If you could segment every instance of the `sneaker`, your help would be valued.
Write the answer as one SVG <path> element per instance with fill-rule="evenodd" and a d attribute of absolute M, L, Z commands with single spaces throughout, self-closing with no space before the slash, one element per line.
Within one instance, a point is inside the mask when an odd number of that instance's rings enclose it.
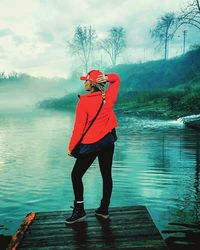
<path fill-rule="evenodd" d="M 66 224 L 70 224 L 83 221 L 86 219 L 86 215 L 83 205 L 83 203 L 76 203 L 76 201 L 74 201 L 74 208 L 73 206 L 69 206 L 74 209 L 73 210 L 71 217 L 67 218 L 65 221 Z"/>
<path fill-rule="evenodd" d="M 98 216 L 99 216 L 105 219 L 109 218 L 108 208 L 108 204 L 106 203 L 102 200 L 101 199 L 101 203 L 99 207 L 99 209 L 98 207 L 95 211 L 95 215 Z"/>

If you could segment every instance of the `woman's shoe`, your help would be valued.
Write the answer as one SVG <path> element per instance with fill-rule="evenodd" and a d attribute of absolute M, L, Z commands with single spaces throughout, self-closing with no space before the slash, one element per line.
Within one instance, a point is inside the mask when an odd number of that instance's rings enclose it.
<path fill-rule="evenodd" d="M 84 208 L 83 203 L 77 203 L 75 200 L 74 202 L 74 207 L 71 206 L 72 209 L 73 207 L 73 211 L 71 217 L 67 218 L 65 221 L 66 224 L 70 224 L 83 221 L 86 219 L 86 214 Z"/>
<path fill-rule="evenodd" d="M 101 199 L 101 203 L 99 207 L 99 209 L 98 207 L 95 211 L 95 215 L 101 217 L 105 219 L 109 218 L 108 208 L 109 204 L 105 202 L 102 200 Z"/>

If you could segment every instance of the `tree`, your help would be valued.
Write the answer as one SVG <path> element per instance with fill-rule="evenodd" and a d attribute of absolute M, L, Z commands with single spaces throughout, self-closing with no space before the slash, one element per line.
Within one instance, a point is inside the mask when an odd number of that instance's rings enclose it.
<path fill-rule="evenodd" d="M 5 79 L 6 77 L 5 72 L 0 72 L 0 79 Z"/>
<path fill-rule="evenodd" d="M 78 55 L 84 67 L 85 73 L 87 73 L 88 72 L 91 55 L 91 53 L 93 49 L 94 42 L 97 36 L 96 35 L 96 31 L 90 26 L 89 28 L 85 27 L 81 27 L 80 24 L 75 30 L 74 36 L 72 42 L 68 42 L 68 45 L 72 52 L 72 54 Z"/>
<path fill-rule="evenodd" d="M 125 31 L 123 27 L 114 27 L 110 29 L 109 32 L 108 38 L 104 39 L 105 40 L 100 41 L 99 45 L 101 49 L 103 49 L 109 56 L 113 67 L 116 65 L 117 61 L 117 59 L 120 54 L 126 46 Z"/>
<path fill-rule="evenodd" d="M 190 1 L 186 7 L 186 8 L 183 9 L 180 14 L 177 18 L 176 23 L 176 28 L 174 32 L 174 33 L 183 25 L 190 25 L 197 28 L 200 32 L 200 1 L 198 0 L 193 0 L 191 1 Z"/>
<path fill-rule="evenodd" d="M 167 13 L 163 16 L 162 16 L 153 29 L 150 30 L 151 37 L 153 38 L 155 42 L 158 42 L 158 47 L 162 47 L 164 44 L 164 56 L 165 60 L 167 59 L 168 55 L 168 48 L 169 40 L 173 39 L 172 28 L 175 22 L 175 14 L 172 12 L 168 12 L 170 13 Z"/>

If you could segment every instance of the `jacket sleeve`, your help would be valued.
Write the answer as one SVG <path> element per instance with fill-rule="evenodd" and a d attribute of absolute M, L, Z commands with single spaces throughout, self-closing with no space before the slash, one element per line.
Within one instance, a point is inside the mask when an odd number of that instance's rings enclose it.
<path fill-rule="evenodd" d="M 107 105 L 111 106 L 112 109 L 117 99 L 119 89 L 120 85 L 120 79 L 119 75 L 118 75 L 115 73 L 109 73 L 105 75 L 109 76 L 108 77 L 108 81 L 109 83 L 108 88 L 106 94 L 106 99 Z"/>
<path fill-rule="evenodd" d="M 74 122 L 74 126 L 68 148 L 69 148 L 70 151 L 72 151 L 79 141 L 80 140 L 85 128 L 87 121 L 87 115 L 86 108 L 84 104 L 84 99 L 83 101 L 81 97 L 80 98 L 77 105 L 76 110 L 76 114 Z"/>

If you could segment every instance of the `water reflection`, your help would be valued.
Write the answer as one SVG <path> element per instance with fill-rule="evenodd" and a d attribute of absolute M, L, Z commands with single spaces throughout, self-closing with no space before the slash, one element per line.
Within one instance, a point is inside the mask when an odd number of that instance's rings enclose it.
<path fill-rule="evenodd" d="M 115 247 L 115 239 L 118 237 L 114 235 L 111 224 L 111 220 L 109 219 L 104 219 L 97 217 L 95 219 L 90 217 L 89 219 L 88 217 L 88 222 L 86 221 L 79 223 L 72 224 L 68 224 L 67 227 L 71 228 L 73 231 L 73 244 L 78 247 L 76 248 L 79 249 L 88 249 L 89 245 L 91 249 L 91 245 L 94 244 L 94 249 L 96 244 L 102 244 L 107 247 L 112 247 L 112 249 L 116 249 L 117 249 L 117 245 L 116 248 Z M 90 240 L 95 239 L 94 243 Z"/>
<path fill-rule="evenodd" d="M 77 244 L 77 250 L 79 246 L 82 250 L 87 249 L 88 230 L 88 223 L 87 221 L 83 221 L 83 222 L 72 224 L 66 225 L 69 227 L 73 230 L 73 243 L 76 247 Z"/>

